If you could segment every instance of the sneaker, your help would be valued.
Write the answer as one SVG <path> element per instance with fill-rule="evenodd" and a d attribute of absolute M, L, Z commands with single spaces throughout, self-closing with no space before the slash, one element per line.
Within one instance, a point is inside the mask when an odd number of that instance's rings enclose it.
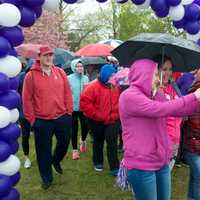
<path fill-rule="evenodd" d="M 109 174 L 112 176 L 117 176 L 118 174 L 119 169 L 115 169 L 117 170 L 110 170 Z"/>
<path fill-rule="evenodd" d="M 99 172 L 103 171 L 103 165 L 99 164 L 94 166 L 95 171 Z"/>
<path fill-rule="evenodd" d="M 55 164 L 57 165 L 53 164 L 52 167 L 53 167 L 53 171 L 57 174 L 58 174 L 62 175 L 63 173 L 63 171 L 60 165 L 61 164 Z"/>
<path fill-rule="evenodd" d="M 75 160 L 79 160 L 80 158 L 80 156 L 78 150 L 73 150 L 72 155 L 72 159 Z"/>
<path fill-rule="evenodd" d="M 86 152 L 87 152 L 87 150 L 86 141 L 81 141 L 80 148 L 80 152 L 83 152 L 81 153 Z"/>
<path fill-rule="evenodd" d="M 52 184 L 52 182 L 43 182 L 41 186 L 43 188 L 41 189 L 47 190 Z"/>
<path fill-rule="evenodd" d="M 31 162 L 29 158 L 26 158 L 24 164 L 24 168 L 28 169 L 29 168 L 31 167 Z"/>

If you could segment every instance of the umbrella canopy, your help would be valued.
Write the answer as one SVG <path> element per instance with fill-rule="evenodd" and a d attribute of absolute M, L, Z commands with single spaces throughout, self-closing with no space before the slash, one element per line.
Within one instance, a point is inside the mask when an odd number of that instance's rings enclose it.
<path fill-rule="evenodd" d="M 75 58 L 75 54 L 72 52 L 71 51 L 60 48 L 55 48 L 54 51 L 54 57 L 53 61 L 56 66 L 61 66 L 63 68 L 67 68 L 68 65 L 70 68 L 70 62 Z"/>
<path fill-rule="evenodd" d="M 77 57 L 78 56 L 82 56 L 95 57 L 101 57 L 102 55 L 102 57 L 111 55 L 111 52 L 114 48 L 108 45 L 104 44 L 94 43 L 96 44 L 89 44 L 80 49 L 75 53 Z"/>
<path fill-rule="evenodd" d="M 28 43 L 26 44 L 23 44 L 17 47 L 16 49 L 19 55 L 25 58 L 28 58 L 37 59 L 38 55 L 38 54 L 40 47 L 45 46 L 43 45 Z"/>
<path fill-rule="evenodd" d="M 123 43 L 123 41 L 114 39 L 106 39 L 108 40 L 103 40 L 97 43 L 109 45 L 110 46 L 114 48 L 116 48 L 117 47 Z"/>
<path fill-rule="evenodd" d="M 137 36 L 130 39 L 112 51 L 112 53 L 119 61 L 120 65 L 129 66 L 136 60 L 142 58 L 149 58 L 151 59 L 158 55 L 165 55 L 171 58 L 173 65 L 173 71 L 179 71 L 183 72 L 187 71 L 191 71 L 200 67 L 200 47 L 192 41 L 187 40 L 182 38 L 173 36 L 169 34 L 163 33 L 142 33 Z"/>
<path fill-rule="evenodd" d="M 107 63 L 106 62 L 105 58 L 99 57 L 82 57 L 81 60 L 82 61 L 84 65 L 99 65 Z"/>

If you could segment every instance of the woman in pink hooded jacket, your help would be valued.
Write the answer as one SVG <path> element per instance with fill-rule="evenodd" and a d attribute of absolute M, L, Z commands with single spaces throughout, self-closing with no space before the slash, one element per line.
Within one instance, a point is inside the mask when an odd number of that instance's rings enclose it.
<path fill-rule="evenodd" d="M 119 109 L 123 132 L 124 152 L 124 156 L 123 160 L 125 166 L 128 170 L 128 180 L 135 192 L 136 200 L 170 200 L 170 171 L 168 165 L 171 157 L 171 153 L 166 126 L 166 117 L 171 116 L 179 117 L 187 115 L 200 110 L 200 89 L 191 94 L 168 102 L 158 90 L 160 80 L 157 65 L 154 61 L 147 59 L 142 59 L 134 62 L 130 69 L 129 76 L 130 87 L 121 94 L 119 102 Z"/>

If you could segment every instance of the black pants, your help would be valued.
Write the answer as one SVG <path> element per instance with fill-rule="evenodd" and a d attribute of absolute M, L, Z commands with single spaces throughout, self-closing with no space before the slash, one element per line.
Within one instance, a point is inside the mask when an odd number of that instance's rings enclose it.
<path fill-rule="evenodd" d="M 107 156 L 110 168 L 110 170 L 114 170 L 119 169 L 119 162 L 117 152 L 117 143 L 119 131 L 119 122 L 116 122 L 112 124 L 106 125 L 100 122 L 95 121 L 93 120 L 89 120 L 90 126 L 91 127 L 94 138 L 93 145 L 93 161 L 94 165 L 103 164 L 103 152 L 104 140 L 106 140 L 107 146 Z"/>
<path fill-rule="evenodd" d="M 52 182 L 53 178 L 52 173 L 52 169 L 51 165 L 54 164 L 59 164 L 60 162 L 64 157 L 67 152 L 70 140 L 71 132 L 72 119 L 71 116 L 67 115 L 63 115 L 63 116 L 57 119 L 50 120 L 36 119 L 36 120 L 33 127 L 34 127 L 35 135 L 35 143 L 37 160 L 40 174 L 43 181 L 44 182 Z M 52 138 L 53 134 L 55 134 L 57 141 L 57 142 L 53 155 L 52 154 Z"/>
<path fill-rule="evenodd" d="M 24 155 L 28 156 L 29 154 L 29 139 L 30 135 L 31 127 L 30 123 L 24 118 L 20 118 L 19 122 L 20 122 L 22 137 L 22 147 Z"/>
<path fill-rule="evenodd" d="M 78 136 L 78 128 L 79 122 L 78 124 L 78 119 L 80 120 L 81 130 L 81 137 L 82 141 L 85 141 L 86 139 L 88 130 L 87 129 L 87 120 L 85 116 L 84 116 L 82 112 L 78 111 L 73 111 L 72 116 L 72 145 L 73 149 L 77 149 L 78 148 L 77 144 Z"/>

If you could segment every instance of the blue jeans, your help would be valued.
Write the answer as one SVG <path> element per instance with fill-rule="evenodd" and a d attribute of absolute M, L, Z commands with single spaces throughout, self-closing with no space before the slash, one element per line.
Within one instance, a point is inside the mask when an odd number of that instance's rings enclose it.
<path fill-rule="evenodd" d="M 132 185 L 134 193 L 135 193 L 136 200 L 170 200 L 171 186 L 171 177 L 169 167 L 168 165 L 163 167 L 160 170 L 156 171 L 147 171 L 134 169 L 128 171 L 128 180 L 131 185 Z"/>
<path fill-rule="evenodd" d="M 189 185 L 188 188 L 188 198 L 190 198 L 196 200 L 200 200 L 200 155 L 199 155 L 185 151 L 184 154 L 184 158 L 188 165 L 189 165 L 190 169 Z"/>

